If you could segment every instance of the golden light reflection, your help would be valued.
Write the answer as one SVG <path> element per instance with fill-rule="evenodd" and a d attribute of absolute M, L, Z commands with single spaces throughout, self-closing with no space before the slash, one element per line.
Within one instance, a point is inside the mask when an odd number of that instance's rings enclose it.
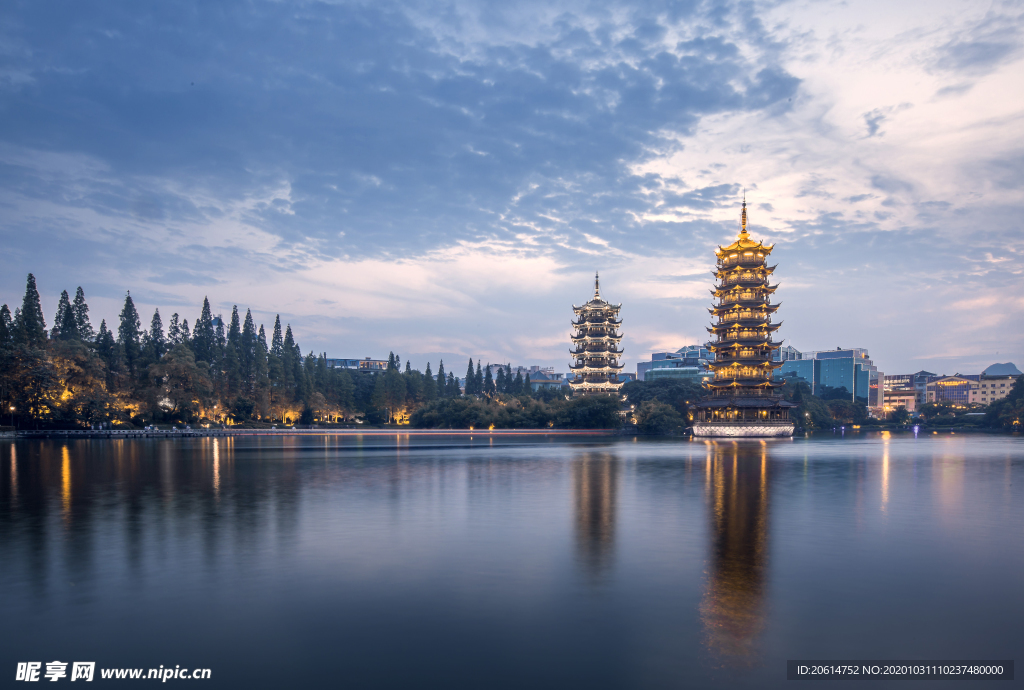
<path fill-rule="evenodd" d="M 578 559 L 593 578 L 600 578 L 610 567 L 614 558 L 614 542 L 616 525 L 617 493 L 619 478 L 619 465 L 613 457 L 589 456 L 575 461 L 572 468 L 573 478 L 576 535 Z"/>
<path fill-rule="evenodd" d="M 882 479 L 882 489 L 881 510 L 883 513 L 887 512 L 887 506 L 889 498 L 889 488 L 890 436 L 889 432 L 885 431 L 882 435 L 883 439 Z"/>
<path fill-rule="evenodd" d="M 756 661 L 759 638 L 766 624 L 766 594 L 769 516 L 769 488 L 766 446 L 732 444 L 729 448 L 719 447 L 711 463 L 712 490 L 709 502 L 709 554 L 706 587 L 700 610 L 708 651 L 727 665 L 748 665 Z"/>
<path fill-rule="evenodd" d="M 213 486 L 215 495 L 219 496 L 220 474 L 220 470 L 219 439 L 215 437 L 213 440 Z"/>
<path fill-rule="evenodd" d="M 17 497 L 17 458 L 15 445 L 12 443 L 10 447 L 11 449 L 11 496 L 13 500 Z"/>
<path fill-rule="evenodd" d="M 68 446 L 62 446 L 62 507 L 65 518 L 69 517 L 71 502 L 71 480 L 70 457 Z"/>

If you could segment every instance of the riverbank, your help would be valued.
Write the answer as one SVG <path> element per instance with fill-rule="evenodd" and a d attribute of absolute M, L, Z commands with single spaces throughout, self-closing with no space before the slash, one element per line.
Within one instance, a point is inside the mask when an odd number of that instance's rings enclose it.
<path fill-rule="evenodd" d="M 35 439 L 55 438 L 74 439 L 177 438 L 243 436 L 293 436 L 297 435 L 358 436 L 530 436 L 536 435 L 559 436 L 607 436 L 618 434 L 619 430 L 603 429 L 497 429 L 492 430 L 450 429 L 415 429 L 403 427 L 397 428 L 354 429 L 324 429 L 320 428 L 302 429 L 244 429 L 222 428 L 218 429 L 134 430 L 24 430 L 0 433 L 0 438 Z"/>

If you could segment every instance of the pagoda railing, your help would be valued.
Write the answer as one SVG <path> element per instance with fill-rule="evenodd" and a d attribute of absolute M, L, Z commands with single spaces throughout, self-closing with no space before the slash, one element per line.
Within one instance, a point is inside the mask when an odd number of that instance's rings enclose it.
<path fill-rule="evenodd" d="M 733 330 L 723 333 L 719 333 L 720 342 L 728 340 L 756 340 L 768 338 L 769 334 L 759 330 L 747 329 L 741 330 Z"/>
<path fill-rule="evenodd" d="M 742 388 L 742 390 L 736 390 L 735 388 L 725 389 L 712 389 L 710 397 L 719 398 L 725 398 L 740 397 L 744 398 L 757 397 L 763 397 L 781 399 L 779 395 L 770 388 L 756 387 Z"/>
<path fill-rule="evenodd" d="M 746 311 L 739 311 L 725 314 L 720 317 L 720 323 L 727 323 L 735 321 L 748 320 L 762 320 L 767 318 L 767 315 L 762 312 Z"/>
<path fill-rule="evenodd" d="M 720 305 L 724 305 L 747 301 L 768 302 L 768 296 L 757 292 L 749 291 L 747 292 L 740 293 L 733 295 L 723 296 L 720 301 Z"/>
<path fill-rule="evenodd" d="M 721 280 L 720 287 L 724 287 L 739 283 L 747 283 L 756 282 L 762 284 L 767 284 L 766 278 L 758 274 L 750 272 L 732 276 L 729 276 Z"/>
<path fill-rule="evenodd" d="M 736 256 L 731 256 L 718 260 L 718 266 L 723 267 L 730 267 L 740 265 L 761 265 L 764 261 L 764 254 L 759 252 L 757 253 L 747 254 Z"/>
<path fill-rule="evenodd" d="M 734 380 L 738 379 L 759 380 L 767 380 L 771 378 L 771 372 L 758 367 L 729 367 L 715 371 L 713 380 Z"/>

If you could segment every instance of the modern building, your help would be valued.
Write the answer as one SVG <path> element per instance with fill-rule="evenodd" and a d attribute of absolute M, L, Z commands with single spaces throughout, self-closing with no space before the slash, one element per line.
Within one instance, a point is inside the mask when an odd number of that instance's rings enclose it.
<path fill-rule="evenodd" d="M 710 378 L 712 373 L 708 365 L 714 358 L 714 354 L 704 346 L 690 345 L 673 352 L 665 352 L 653 353 L 651 362 L 641 362 L 637 364 L 637 380 L 646 381 L 668 378 L 674 378 L 695 379 L 701 381 Z"/>
<path fill-rule="evenodd" d="M 1006 397 L 1021 373 L 1012 363 L 990 365 L 979 377 L 978 385 L 971 389 L 969 401 L 973 404 L 987 405 Z"/>
<path fill-rule="evenodd" d="M 766 264 L 773 247 L 750 239 L 747 229 L 746 203 L 744 199 L 741 217 L 741 228 L 737 241 L 716 251 L 717 265 L 714 274 L 718 281 L 713 292 L 716 302 L 709 311 L 716 320 L 708 330 L 713 339 L 705 347 L 716 356 L 709 366 L 713 372 L 712 379 L 704 384 L 708 394 L 695 405 L 693 431 L 695 436 L 767 437 L 793 435 L 794 424 L 789 417 L 789 410 L 797 405 L 784 400 L 774 390 L 784 384 L 773 379 L 773 371 L 783 365 L 774 359 L 774 353 L 782 344 L 772 339 L 779 326 L 771 321 L 779 306 L 770 302 L 778 286 L 768 282 L 775 268 Z"/>
<path fill-rule="evenodd" d="M 773 352 L 773 361 L 780 361 L 799 360 L 803 358 L 803 354 L 790 345 L 785 345 L 774 351 Z"/>
<path fill-rule="evenodd" d="M 915 401 L 915 407 L 919 407 L 927 402 L 926 387 L 929 382 L 936 380 L 939 376 L 932 372 L 922 370 L 913 374 L 897 375 L 885 375 L 883 384 L 885 392 L 892 391 L 900 391 L 911 390 L 915 391 L 916 396 Z"/>
<path fill-rule="evenodd" d="M 363 360 L 356 359 L 334 358 L 326 358 L 327 368 L 359 369 L 359 363 Z M 384 363 L 386 368 L 386 360 Z"/>
<path fill-rule="evenodd" d="M 789 359 L 777 359 L 782 362 L 776 378 L 782 381 L 797 380 L 808 384 L 813 394 L 820 395 L 826 386 L 833 389 L 844 388 L 852 401 L 860 400 L 876 413 L 882 412 L 884 405 L 885 375 L 873 364 L 866 349 L 855 348 L 805 352 L 801 353 L 791 348 Z"/>
<path fill-rule="evenodd" d="M 943 376 L 937 378 L 926 385 L 926 403 L 937 403 L 944 402 L 962 406 L 967 406 L 971 401 L 971 390 L 980 387 L 980 375 L 963 375 L 957 374 L 953 376 Z"/>
<path fill-rule="evenodd" d="M 618 377 L 623 365 L 618 362 L 624 350 L 618 347 L 623 336 L 615 330 L 623 323 L 618 317 L 622 304 L 614 305 L 601 298 L 599 290 L 599 276 L 595 274 L 594 297 L 581 307 L 572 306 L 577 319 L 571 322 L 575 332 L 571 337 L 573 348 L 570 352 L 576 363 L 569 366 L 574 376 L 569 383 L 575 393 L 616 393 L 623 384 Z"/>
<path fill-rule="evenodd" d="M 912 389 L 902 389 L 884 390 L 884 399 L 883 413 L 889 414 L 902 407 L 912 414 L 917 410 L 917 392 Z"/>

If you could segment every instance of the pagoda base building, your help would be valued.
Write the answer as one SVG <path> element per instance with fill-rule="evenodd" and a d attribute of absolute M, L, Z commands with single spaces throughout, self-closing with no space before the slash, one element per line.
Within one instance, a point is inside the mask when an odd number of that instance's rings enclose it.
<path fill-rule="evenodd" d="M 770 277 L 776 266 L 766 266 L 773 247 L 750 239 L 747 229 L 746 203 L 744 199 L 739 237 L 734 243 L 717 251 L 716 286 L 712 293 L 716 301 L 710 311 L 715 321 L 708 330 L 713 340 L 706 345 L 716 356 L 709 364 L 714 376 L 704 385 L 707 393 L 695 406 L 692 422 L 693 435 L 700 437 L 790 437 L 795 430 L 789 414 L 796 404 L 784 400 L 775 390 L 784 384 L 773 379 L 773 372 L 783 364 L 773 360 L 773 353 L 782 346 L 773 337 L 781 324 L 771 322 L 779 305 L 770 301 L 778 285 L 770 285 Z"/>

